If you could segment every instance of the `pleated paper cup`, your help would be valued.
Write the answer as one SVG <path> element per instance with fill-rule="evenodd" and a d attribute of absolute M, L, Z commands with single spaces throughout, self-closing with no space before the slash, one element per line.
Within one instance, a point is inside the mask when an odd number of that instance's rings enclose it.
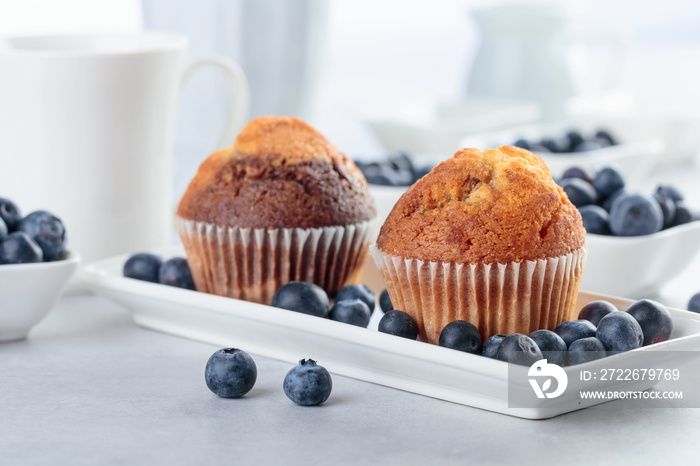
<path fill-rule="evenodd" d="M 466 320 L 477 327 L 483 340 L 495 334 L 529 333 L 539 329 L 552 329 L 560 323 L 574 318 L 575 305 L 586 255 L 585 247 L 566 255 L 533 261 L 486 264 L 476 263 L 435 262 L 404 258 L 383 253 L 374 243 L 370 248 L 370 252 L 382 275 L 394 308 L 409 313 L 417 322 L 421 341 L 438 344 L 440 333 L 445 326 L 454 320 Z"/>
<path fill-rule="evenodd" d="M 293 228 L 267 229 L 229 227 L 189 220 L 177 217 L 176 225 L 187 254 L 187 258 L 197 290 L 213 294 L 266 304 L 270 304 L 277 289 L 290 281 L 307 281 L 319 285 L 331 296 L 344 286 L 357 281 L 362 271 L 367 255 L 368 246 L 376 238 L 377 218 L 357 224 L 309 229 Z"/>

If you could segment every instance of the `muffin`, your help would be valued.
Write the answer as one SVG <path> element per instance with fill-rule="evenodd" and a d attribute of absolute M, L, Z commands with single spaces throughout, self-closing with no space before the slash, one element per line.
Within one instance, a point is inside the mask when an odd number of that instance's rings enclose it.
<path fill-rule="evenodd" d="M 462 149 L 451 158 L 441 163 L 404 193 L 387 218 L 371 251 L 383 277 L 394 307 L 413 315 L 419 327 L 421 340 L 437 344 L 442 327 L 455 320 L 466 320 L 475 325 L 484 339 L 496 334 L 528 333 L 538 329 L 552 329 L 560 323 L 572 318 L 585 258 L 585 233 L 580 215 L 561 188 L 556 185 L 543 161 L 532 153 L 516 147 L 505 146 L 490 150 Z"/>
<path fill-rule="evenodd" d="M 232 147 L 212 154 L 202 163 L 183 196 L 177 210 L 177 227 L 186 252 L 197 290 L 224 296 L 269 304 L 275 291 L 288 281 L 308 281 L 323 287 L 331 296 L 346 284 L 355 282 L 361 271 L 373 233 L 377 214 L 365 179 L 353 162 L 335 148 L 323 135 L 301 120 L 289 117 L 260 117 L 249 122 L 238 135 Z"/>

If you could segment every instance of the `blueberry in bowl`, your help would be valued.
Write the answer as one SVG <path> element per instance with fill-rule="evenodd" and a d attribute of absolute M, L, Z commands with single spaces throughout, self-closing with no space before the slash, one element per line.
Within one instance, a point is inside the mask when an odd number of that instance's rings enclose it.
<path fill-rule="evenodd" d="M 149 253 L 136 253 L 128 258 L 123 267 L 122 272 L 125 277 L 154 283 L 158 283 L 160 268 L 163 263 L 162 257 Z"/>
<path fill-rule="evenodd" d="M 545 329 L 542 329 L 531 332 L 528 336 L 535 342 L 542 352 L 543 357 L 547 359 L 549 363 L 560 365 L 560 366 L 565 364 L 567 357 L 567 346 L 563 339 L 557 334 L 552 331 Z"/>
<path fill-rule="evenodd" d="M 359 299 L 344 299 L 339 301 L 337 300 L 331 309 L 328 317 L 332 320 L 366 328 L 370 321 L 371 313 L 366 303 Z"/>
<path fill-rule="evenodd" d="M 474 354 L 479 354 L 481 349 L 481 337 L 477 328 L 472 324 L 463 320 L 455 320 L 444 327 L 439 337 L 439 346 L 440 346 Z"/>
<path fill-rule="evenodd" d="M 612 204 L 610 214 L 610 229 L 616 236 L 633 236 L 648 235 L 660 231 L 663 225 L 663 215 L 660 205 L 653 199 L 639 194 L 631 193 L 620 195 Z"/>
<path fill-rule="evenodd" d="M 192 290 L 196 289 L 189 266 L 186 259 L 182 257 L 174 257 L 165 262 L 159 267 L 158 274 L 158 282 L 165 285 Z"/>
<path fill-rule="evenodd" d="M 564 342 L 566 343 L 567 347 L 576 340 L 589 337 L 596 335 L 596 326 L 588 320 L 582 319 L 577 320 L 572 320 L 563 322 L 554 328 L 553 332 L 561 337 Z"/>
<path fill-rule="evenodd" d="M 43 261 L 49 261 L 58 260 L 64 252 L 66 244 L 66 234 L 64 226 L 60 219 L 46 211 L 37 211 L 31 213 L 22 219 L 17 226 L 17 231 L 22 231 L 29 235 L 39 246 L 43 252 Z"/>
<path fill-rule="evenodd" d="M 306 282 L 293 281 L 286 284 L 279 288 L 273 296 L 271 306 L 324 318 L 328 317 L 330 310 L 330 304 L 329 299 L 325 291 L 317 285 Z"/>
<path fill-rule="evenodd" d="M 523 334 L 515 333 L 505 337 L 499 346 L 496 355 L 496 359 L 515 364 L 529 366 L 544 358 L 542 352 L 534 341 L 529 337 Z"/>

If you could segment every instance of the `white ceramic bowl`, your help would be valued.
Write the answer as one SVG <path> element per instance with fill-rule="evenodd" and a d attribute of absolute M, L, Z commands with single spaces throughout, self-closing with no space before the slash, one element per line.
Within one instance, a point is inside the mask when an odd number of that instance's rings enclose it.
<path fill-rule="evenodd" d="M 574 165 L 596 170 L 608 165 L 614 166 L 634 180 L 644 177 L 648 173 L 664 150 L 664 144 L 662 140 L 645 138 L 637 140 L 622 140 L 619 144 L 601 149 L 587 152 L 554 154 L 550 153 L 537 153 L 547 164 L 554 178 L 559 177 L 568 168 Z M 460 143 L 460 147 L 475 147 L 481 150 L 511 144 L 521 138 L 538 140 L 544 137 L 562 136 L 566 130 L 578 127 L 572 124 L 561 125 L 543 124 L 538 124 L 501 131 L 478 134 L 462 139 Z M 614 125 L 601 123 L 598 127 L 608 128 L 615 135 L 619 134 Z M 583 128 L 584 133 L 588 133 L 591 129 Z"/>
<path fill-rule="evenodd" d="M 667 283 L 683 272 L 700 250 L 700 221 L 697 221 L 678 226 L 649 235 L 632 237 L 618 237 L 587 234 L 588 253 L 581 284 L 581 290 L 636 299 L 647 297 L 657 292 Z"/>
<path fill-rule="evenodd" d="M 26 338 L 31 328 L 43 319 L 58 300 L 80 261 L 79 255 L 74 252 L 68 252 L 65 258 L 57 261 L 26 264 L 0 265 L 0 342 L 17 340 Z"/>

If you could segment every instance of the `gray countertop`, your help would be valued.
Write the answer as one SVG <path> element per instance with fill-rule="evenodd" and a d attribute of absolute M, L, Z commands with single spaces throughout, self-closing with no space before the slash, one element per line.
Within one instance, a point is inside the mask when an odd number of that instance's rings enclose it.
<path fill-rule="evenodd" d="M 48 317 L 33 330 L 27 340 L 0 345 L 0 463 L 5 464 L 292 464 L 430 464 L 499 463 L 542 464 L 561 457 L 562 464 L 614 462 L 618 464 L 636 464 L 659 460 L 666 464 L 687 464 L 700 457 L 692 438 L 700 437 L 700 408 L 660 408 L 634 409 L 612 402 L 542 421 L 526 420 L 450 403 L 335 375 L 332 396 L 322 407 L 299 407 L 288 400 L 282 390 L 282 380 L 291 365 L 255 355 L 259 378 L 253 390 L 242 399 L 221 399 L 206 389 L 203 374 L 206 361 L 217 347 L 146 330 L 136 326 L 122 308 L 98 296 L 73 294 L 64 297 Z"/>

